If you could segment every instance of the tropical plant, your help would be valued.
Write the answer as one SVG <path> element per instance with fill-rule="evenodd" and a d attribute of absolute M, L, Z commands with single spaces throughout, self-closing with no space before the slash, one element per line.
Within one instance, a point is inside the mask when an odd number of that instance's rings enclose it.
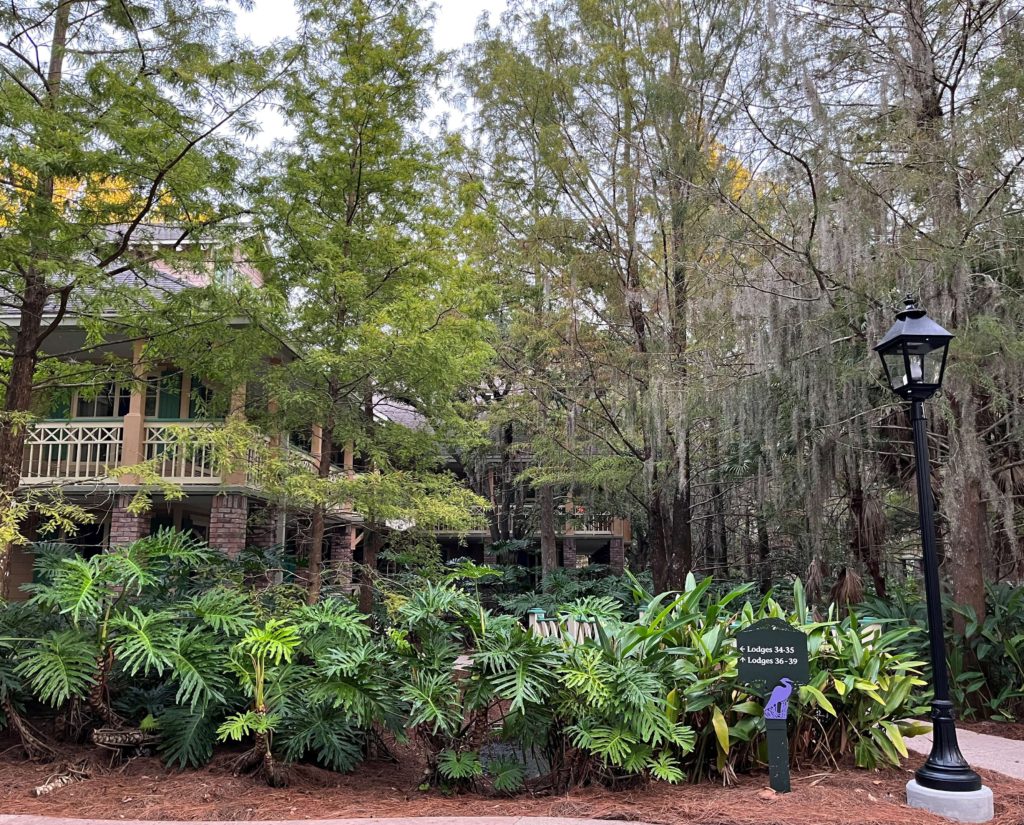
<path fill-rule="evenodd" d="M 290 663 L 301 640 L 299 628 L 286 620 L 270 619 L 265 624 L 251 628 L 232 650 L 232 661 L 235 671 L 253 695 L 252 707 L 227 718 L 218 729 L 218 737 L 223 740 L 230 739 L 238 741 L 250 736 L 255 740 L 252 748 L 240 757 L 236 764 L 236 770 L 257 769 L 271 786 L 286 785 L 286 777 L 272 754 L 272 734 L 282 718 L 268 706 L 267 693 L 268 669 L 272 678 L 278 677 L 280 682 L 286 681 L 279 672 L 283 665 Z"/>

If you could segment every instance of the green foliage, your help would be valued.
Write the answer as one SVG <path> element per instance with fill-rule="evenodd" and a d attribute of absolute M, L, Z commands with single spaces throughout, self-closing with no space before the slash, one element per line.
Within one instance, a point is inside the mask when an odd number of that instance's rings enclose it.
<path fill-rule="evenodd" d="M 522 788 L 525 777 L 525 770 L 522 765 L 513 759 L 504 758 L 490 760 L 486 767 L 486 773 L 490 777 L 494 790 L 500 793 L 514 793 Z"/>
<path fill-rule="evenodd" d="M 211 758 L 216 738 L 239 740 L 276 732 L 285 759 L 313 758 L 338 770 L 350 770 L 363 757 L 366 732 L 380 727 L 400 736 L 407 715 L 399 697 L 391 645 L 375 643 L 364 618 L 347 599 L 327 598 L 308 606 L 301 591 L 286 586 L 252 590 L 243 584 L 250 562 L 228 559 L 185 536 L 164 532 L 87 560 L 70 547 L 54 545 L 40 547 L 32 599 L 26 604 L 6 604 L 0 614 L 0 687 L 19 701 L 27 696 L 58 708 L 77 698 L 102 722 L 125 713 L 124 722 L 150 725 L 160 736 L 160 751 L 169 764 L 197 767 Z"/>
<path fill-rule="evenodd" d="M 0 688 L 22 705 L 29 698 L 61 709 L 75 699 L 100 721 L 115 713 L 160 735 L 159 751 L 170 765 L 198 766 L 211 758 L 216 741 L 253 741 L 252 755 L 314 761 L 332 770 L 351 771 L 385 732 L 400 741 L 409 730 L 425 746 L 432 781 L 461 790 L 487 779 L 498 793 L 513 793 L 526 782 L 526 763 L 514 755 L 531 751 L 544 757 L 555 783 L 652 779 L 675 782 L 716 773 L 727 779 L 758 764 L 763 725 L 760 699 L 737 681 L 736 630 L 767 615 L 786 619 L 808 633 L 812 676 L 793 699 L 794 757 L 826 765 L 851 754 L 861 766 L 896 763 L 905 752 L 902 720 L 921 712 L 921 662 L 911 654 L 915 629 L 867 626 L 856 617 L 811 621 L 799 581 L 793 589 L 791 613 L 770 597 L 751 604 L 748 584 L 726 591 L 690 576 L 682 593 L 653 596 L 633 582 L 635 599 L 645 605 L 638 619 L 626 619 L 622 602 L 607 596 L 585 596 L 555 609 L 564 632 L 568 622 L 597 620 L 593 639 L 532 634 L 518 617 L 492 614 L 466 587 L 475 570 L 461 567 L 441 581 L 425 581 L 407 594 L 391 593 L 388 625 L 376 632 L 348 599 L 328 597 L 307 605 L 302 590 L 288 586 L 245 589 L 245 564 L 193 546 L 185 553 L 178 538 L 165 533 L 111 554 L 133 562 L 118 570 L 61 547 L 45 547 L 31 601 L 0 610 Z M 501 759 L 482 758 L 490 745 L 501 749 Z M 1017 618 L 993 612 L 1010 629 Z"/>
<path fill-rule="evenodd" d="M 295 761 L 311 755 L 317 763 L 328 769 L 341 772 L 350 772 L 363 760 L 365 733 L 354 721 L 345 707 L 333 707 L 323 702 L 305 707 L 293 707 L 280 723 L 279 730 L 280 753 L 286 761 Z"/>
<path fill-rule="evenodd" d="M 129 366 L 110 348 L 99 358 L 75 357 L 83 350 L 109 340 L 148 340 L 154 359 L 173 350 L 224 364 L 234 338 L 248 338 L 247 356 L 256 360 L 266 356 L 265 334 L 238 333 L 222 320 L 239 316 L 238 289 L 230 312 L 226 291 L 217 284 L 195 290 L 203 299 L 168 291 L 157 301 L 152 280 L 168 262 L 180 270 L 201 271 L 215 241 L 231 248 L 236 244 L 240 168 L 245 151 L 240 137 L 267 91 L 277 56 L 275 48 L 258 49 L 235 35 L 230 4 L 222 0 L 163 0 L 159 3 L 111 4 L 87 11 L 77 3 L 24 1 L 0 7 L 0 30 L 5 46 L 0 62 L 0 256 L 6 263 L 0 273 L 11 346 L 19 355 L 0 364 L 7 405 L 0 432 L 8 446 L 5 471 L 17 487 L 24 426 L 46 407 L 50 388 L 76 386 L 88 397 L 91 385 L 130 374 Z M 55 532 L 93 521 L 94 515 L 48 486 L 15 496 L 8 482 L 0 498 L 0 545 L 8 547 L 31 512 L 40 514 L 43 527 Z M 80 337 L 52 346 L 48 338 L 58 325 L 78 330 Z M 157 251 L 154 237 L 165 231 L 177 241 Z M 65 602 L 72 613 L 89 607 Z M 77 571 L 87 579 L 89 564 Z M 215 339 L 218 347 L 197 345 Z"/>
<path fill-rule="evenodd" d="M 15 675 L 26 680 L 26 688 L 41 701 L 58 707 L 72 698 L 83 698 L 96 683 L 97 649 L 90 641 L 73 628 L 48 634 L 27 649 L 14 670 Z"/>
<path fill-rule="evenodd" d="M 177 705 L 169 708 L 158 717 L 157 726 L 160 733 L 159 751 L 166 763 L 180 767 L 200 767 L 212 759 L 217 730 L 214 720 L 204 707 L 193 708 Z"/>
<path fill-rule="evenodd" d="M 472 408 L 462 400 L 479 381 L 492 354 L 488 341 L 490 292 L 465 255 L 467 230 L 445 150 L 420 135 L 418 125 L 428 95 L 442 76 L 445 59 L 431 50 L 428 9 L 418 2 L 396 4 L 379 0 L 308 0 L 300 5 L 302 39 L 291 48 L 292 68 L 279 79 L 280 109 L 296 138 L 267 154 L 255 179 L 253 213 L 271 240 L 277 279 L 289 296 L 289 311 L 278 332 L 304 354 L 270 369 L 265 382 L 278 401 L 275 429 L 286 430 L 319 422 L 325 463 L 335 449 L 351 443 L 366 466 L 356 474 L 288 470 L 269 484 L 274 495 L 314 510 L 316 530 L 322 530 L 322 514 L 331 507 L 352 507 L 369 524 L 443 525 L 463 533 L 475 524 L 485 503 L 439 464 L 442 439 L 453 445 L 469 429 Z M 319 588 L 319 565 L 312 564 L 313 591 Z M 392 419 L 412 418 L 413 427 Z M 320 538 L 311 541 L 318 556 Z"/>
<path fill-rule="evenodd" d="M 519 616 L 534 608 L 544 609 L 549 616 L 563 611 L 568 604 L 592 599 L 595 609 L 589 615 L 636 617 L 638 608 L 636 580 L 627 575 L 621 576 L 612 575 L 609 568 L 603 565 L 592 565 L 579 570 L 557 569 L 551 572 L 535 588 L 528 585 L 526 569 L 515 566 L 499 567 L 500 579 L 488 585 L 496 594 L 498 604 L 504 612 Z M 641 588 L 651 586 L 649 574 L 643 574 Z M 578 617 L 585 618 L 578 610 Z"/>
<path fill-rule="evenodd" d="M 438 770 L 441 776 L 449 780 L 466 782 L 475 779 L 483 775 L 484 769 L 478 754 L 472 751 L 460 753 L 450 750 L 444 750 L 439 754 L 438 763 Z"/>
<path fill-rule="evenodd" d="M 1014 720 L 1024 709 L 1024 587 L 1001 583 L 986 587 L 986 611 L 984 621 L 979 622 L 973 607 L 944 600 L 944 614 L 946 618 L 947 658 L 953 697 L 960 713 L 966 718 L 991 718 L 997 720 Z M 917 594 L 898 593 L 886 600 L 870 597 L 860 609 L 865 622 L 879 622 L 883 627 L 926 626 L 925 604 Z M 912 634 L 900 640 L 899 647 L 904 653 L 928 663 L 922 667 L 926 674 L 931 673 L 927 638 L 922 634 Z M 961 618 L 962 632 L 958 632 L 955 615 Z"/>

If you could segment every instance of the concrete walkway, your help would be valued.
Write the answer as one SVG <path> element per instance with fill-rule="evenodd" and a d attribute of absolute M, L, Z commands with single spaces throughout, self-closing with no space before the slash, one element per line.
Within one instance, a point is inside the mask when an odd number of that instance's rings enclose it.
<path fill-rule="evenodd" d="M 957 728 L 957 737 L 961 752 L 972 767 L 990 770 L 1017 779 L 1024 779 L 1024 742 Z M 905 742 L 909 751 L 927 756 L 931 752 L 932 736 L 928 734 L 906 738 Z"/>
<path fill-rule="evenodd" d="M 617 825 L 627 825 L 624 821 L 615 820 L 575 819 L 571 818 L 514 816 L 510 817 L 414 817 L 392 818 L 356 818 L 309 820 L 310 825 L 405 825 Z M 85 822 L 95 825 L 156 825 L 152 822 L 136 820 L 103 820 L 14 815 L 0 815 L 0 825 L 80 825 Z M 303 820 L 260 820 L 257 825 L 297 825 Z M 160 821 L 159 825 L 198 825 L 194 822 Z M 234 822 L 205 822 L 201 825 L 238 825 Z M 629 822 L 628 825 L 648 825 L 641 822 Z"/>

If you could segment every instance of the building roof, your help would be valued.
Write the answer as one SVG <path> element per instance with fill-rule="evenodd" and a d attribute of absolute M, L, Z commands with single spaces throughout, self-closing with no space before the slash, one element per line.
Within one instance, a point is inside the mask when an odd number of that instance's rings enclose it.
<path fill-rule="evenodd" d="M 133 230 L 130 248 L 137 256 L 137 265 L 132 265 L 125 257 L 108 267 L 111 271 L 108 287 L 133 289 L 160 299 L 165 299 L 189 288 L 199 288 L 209 285 L 213 277 L 218 276 L 231 280 L 238 278 L 257 286 L 263 286 L 263 275 L 235 250 L 228 268 L 221 265 L 219 272 L 214 273 L 211 259 L 209 270 L 189 270 L 175 266 L 159 256 L 159 249 L 183 248 L 195 245 L 196 241 L 183 233 L 180 227 L 155 224 L 141 224 Z M 73 291 L 64 323 L 69 326 L 75 325 L 75 315 L 89 306 L 97 291 L 93 285 L 82 285 Z M 104 229 L 111 242 L 120 241 L 127 226 L 115 225 Z M 20 316 L 17 310 L 5 307 L 0 310 L 0 321 L 8 325 Z M 55 315 L 59 304 L 56 296 L 51 296 L 43 315 Z M 217 242 L 203 241 L 201 245 L 218 248 Z M 108 310 L 102 314 L 113 316 L 121 313 L 115 310 Z"/>
<path fill-rule="evenodd" d="M 427 427 L 427 420 L 415 407 L 408 403 L 380 396 L 374 396 L 374 415 L 382 420 L 386 420 L 414 430 L 422 429 Z"/>

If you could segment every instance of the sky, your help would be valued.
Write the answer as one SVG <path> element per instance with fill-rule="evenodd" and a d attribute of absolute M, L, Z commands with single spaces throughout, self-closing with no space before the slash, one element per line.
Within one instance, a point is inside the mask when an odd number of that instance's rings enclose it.
<path fill-rule="evenodd" d="M 506 6 L 506 0 L 435 0 L 434 47 L 439 50 L 457 50 L 471 41 L 481 14 L 488 13 L 492 22 L 496 22 L 498 17 Z M 297 27 L 297 16 L 291 0 L 255 0 L 252 12 L 237 12 L 238 31 L 258 45 L 264 45 L 277 38 L 294 34 Z M 264 109 L 261 117 L 264 133 L 258 143 L 266 146 L 276 137 L 282 136 L 286 130 L 279 116 L 271 109 Z M 458 114 L 438 101 L 428 114 L 429 121 L 446 112 L 454 120 L 458 118 Z"/>

